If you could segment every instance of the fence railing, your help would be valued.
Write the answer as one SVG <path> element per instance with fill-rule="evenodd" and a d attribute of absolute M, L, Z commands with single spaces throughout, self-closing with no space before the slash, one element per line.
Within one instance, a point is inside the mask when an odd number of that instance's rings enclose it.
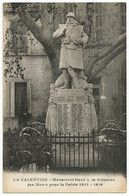
<path fill-rule="evenodd" d="M 52 163 L 53 168 L 60 168 L 87 169 L 98 169 L 103 168 L 108 170 L 112 169 L 116 169 L 116 164 L 117 160 L 119 160 L 117 166 L 118 167 L 125 166 L 125 160 L 126 146 L 126 142 L 124 141 L 115 141 L 107 139 L 103 140 L 104 139 L 99 138 L 99 136 L 95 134 L 93 130 L 92 134 L 82 135 L 78 133 L 77 135 L 73 135 L 69 133 L 69 135 L 60 135 L 62 134 L 51 136 L 53 147 L 52 147 L 54 151 L 53 161 L 53 165 Z M 124 160 L 121 164 L 119 159 Z"/>
<path fill-rule="evenodd" d="M 51 169 L 91 169 L 96 170 L 94 169 L 103 170 L 126 170 L 126 141 L 121 140 L 117 140 L 101 137 L 94 132 L 93 130 L 92 134 L 83 135 L 80 133 L 74 135 L 70 133 L 67 135 L 57 134 L 53 135 L 52 133 L 45 133 L 42 140 L 41 136 L 35 137 L 34 141 L 23 138 L 19 142 L 15 141 L 10 141 L 10 144 L 5 142 L 5 145 L 10 147 L 12 152 L 13 150 L 13 155 L 9 154 L 8 156 L 13 156 L 14 162 L 15 162 L 14 167 L 20 168 L 23 164 L 23 160 L 25 161 L 24 164 L 30 164 L 35 162 L 36 166 L 36 170 L 38 168 L 42 169 L 43 167 L 47 167 L 48 164 Z M 22 155 L 19 159 L 18 155 L 20 150 L 21 155 Z M 32 169 L 33 171 L 33 165 L 31 165 Z M 12 149 L 15 147 L 15 150 Z"/>
<path fill-rule="evenodd" d="M 100 158 L 99 157 L 99 142 L 95 142 L 95 136 L 91 136 L 90 137 L 89 132 L 87 136 L 78 134 L 79 135 L 71 135 L 69 132 L 69 135 L 58 135 L 52 136 L 52 141 L 54 153 L 53 160 L 53 168 L 81 168 L 98 167 L 99 165 Z M 98 146 L 98 150 L 96 153 L 96 144 Z"/>

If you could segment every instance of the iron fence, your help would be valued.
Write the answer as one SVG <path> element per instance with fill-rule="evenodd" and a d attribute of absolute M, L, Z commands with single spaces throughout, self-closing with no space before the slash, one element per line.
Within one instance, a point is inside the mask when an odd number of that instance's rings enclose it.
<path fill-rule="evenodd" d="M 77 135 L 73 135 L 69 133 L 68 135 L 60 135 L 62 134 L 52 136 L 52 147 L 54 152 L 52 168 L 55 169 L 67 168 L 76 169 L 104 169 L 109 170 L 124 169 L 126 164 L 126 141 L 117 141 L 108 139 L 103 139 L 93 131 L 92 134 L 82 135 L 79 132 Z"/>
<path fill-rule="evenodd" d="M 101 137 L 93 130 L 92 134 L 83 135 L 80 133 L 74 135 L 70 133 L 68 135 L 56 134 L 53 135 L 51 132 L 45 133 L 43 137 L 39 136 L 33 140 L 27 139 L 16 141 L 5 142 L 4 154 L 6 158 L 4 162 L 7 162 L 7 156 L 9 159 L 9 163 L 8 165 L 9 169 L 13 167 L 15 169 L 19 169 L 25 164 L 31 164 L 31 168 L 35 167 L 33 163 L 36 165 L 36 170 L 42 170 L 44 167 L 47 168 L 48 164 L 51 170 L 66 169 L 83 169 L 96 170 L 96 169 L 100 170 L 125 171 L 126 169 L 126 140 L 117 140 Z M 8 157 L 13 157 L 13 162 L 12 159 Z M 11 163 L 13 166 L 10 167 Z M 21 153 L 19 157 L 19 152 Z"/>

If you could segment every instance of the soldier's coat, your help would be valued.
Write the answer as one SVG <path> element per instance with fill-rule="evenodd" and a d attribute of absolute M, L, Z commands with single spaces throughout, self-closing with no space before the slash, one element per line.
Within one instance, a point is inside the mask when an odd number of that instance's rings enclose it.
<path fill-rule="evenodd" d="M 79 23 L 77 22 L 73 24 L 65 24 L 59 25 L 59 28 L 54 32 L 53 37 L 56 38 L 62 37 L 61 38 L 62 43 L 61 47 L 60 60 L 59 68 L 66 68 L 69 66 L 73 68 L 80 69 L 84 69 L 83 64 L 83 58 L 82 50 L 83 46 L 87 43 L 88 39 L 88 35 L 83 31 L 83 26 L 79 25 Z M 82 44 L 79 43 L 78 40 L 81 40 L 82 42 Z M 67 29 L 64 31 L 65 27 Z"/>

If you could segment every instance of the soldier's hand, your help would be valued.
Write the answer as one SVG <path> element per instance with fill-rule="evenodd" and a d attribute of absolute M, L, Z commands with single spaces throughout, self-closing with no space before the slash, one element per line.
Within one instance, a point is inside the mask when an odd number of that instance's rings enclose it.
<path fill-rule="evenodd" d="M 60 24 L 59 27 L 63 32 L 65 32 L 67 28 L 65 24 Z"/>
<path fill-rule="evenodd" d="M 66 25 L 63 27 L 63 31 L 65 32 L 67 28 Z"/>
<path fill-rule="evenodd" d="M 81 39 L 76 39 L 76 42 L 79 44 L 83 44 L 83 40 L 80 38 Z"/>

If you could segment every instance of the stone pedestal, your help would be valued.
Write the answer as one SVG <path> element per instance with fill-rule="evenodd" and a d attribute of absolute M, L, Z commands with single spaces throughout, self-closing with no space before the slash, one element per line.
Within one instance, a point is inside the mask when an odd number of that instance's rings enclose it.
<path fill-rule="evenodd" d="M 92 86 L 93 85 L 89 84 L 89 88 L 87 90 L 81 89 L 59 89 L 55 90 L 53 85 L 51 85 L 49 105 L 46 118 L 46 128 L 53 133 L 57 133 L 66 134 L 69 132 L 72 134 L 80 133 L 85 134 L 90 133 L 93 129 L 97 130 L 98 127 L 96 114 L 94 104 L 94 100 L 92 94 Z"/>

